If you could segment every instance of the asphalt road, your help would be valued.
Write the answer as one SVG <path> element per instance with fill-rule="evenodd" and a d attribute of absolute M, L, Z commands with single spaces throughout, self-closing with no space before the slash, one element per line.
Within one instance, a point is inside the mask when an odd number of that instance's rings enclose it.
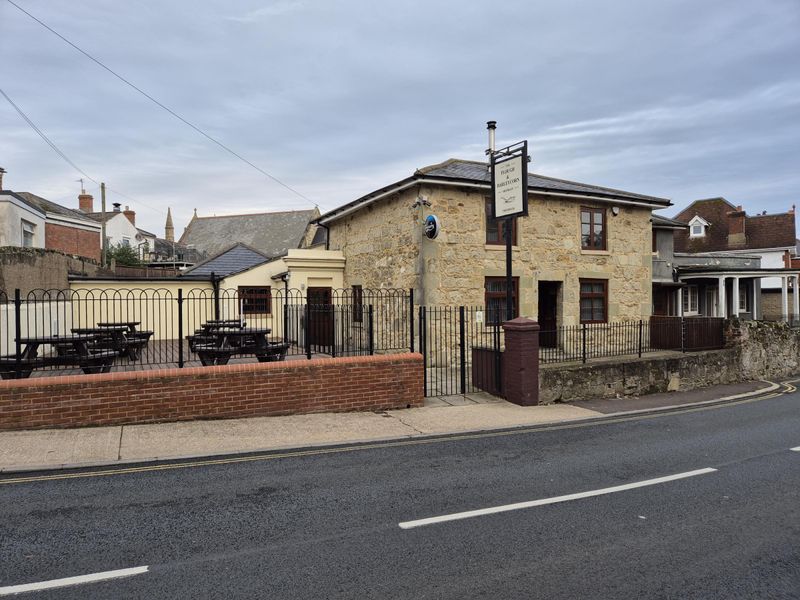
<path fill-rule="evenodd" d="M 21 483 L 0 483 L 0 591 L 3 587 L 142 566 L 149 570 L 133 576 L 14 596 L 18 598 L 636 598 L 800 598 L 800 452 L 789 450 L 800 446 L 800 393 L 766 400 L 659 417 L 507 435 L 483 436 L 183 468 Z M 657 484 L 517 510 L 405 529 L 399 523 L 473 510 L 608 488 L 706 468 L 716 471 Z"/>

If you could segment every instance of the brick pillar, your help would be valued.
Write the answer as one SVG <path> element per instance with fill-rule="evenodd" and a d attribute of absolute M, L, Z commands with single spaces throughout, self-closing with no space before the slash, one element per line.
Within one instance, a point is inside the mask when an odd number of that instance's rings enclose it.
<path fill-rule="evenodd" d="M 517 318 L 506 322 L 502 326 L 505 333 L 505 349 L 503 353 L 503 388 L 504 397 L 510 402 L 524 406 L 538 405 L 539 399 L 539 335 L 540 327 L 538 323 L 532 320 L 524 318 Z"/>

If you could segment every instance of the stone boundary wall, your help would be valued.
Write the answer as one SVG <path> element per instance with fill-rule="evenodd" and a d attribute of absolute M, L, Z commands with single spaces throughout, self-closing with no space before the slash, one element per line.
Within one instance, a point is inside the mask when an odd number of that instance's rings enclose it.
<path fill-rule="evenodd" d="M 682 354 L 672 352 L 647 355 L 640 358 L 625 357 L 575 365 L 542 365 L 540 369 L 540 404 L 649 394 L 694 389 L 715 385 L 762 379 L 782 378 L 800 373 L 800 329 L 789 327 L 786 323 L 749 321 L 733 319 L 726 323 L 726 349 Z"/>
<path fill-rule="evenodd" d="M 373 411 L 423 406 L 423 375 L 421 354 L 404 354 L 243 364 L 87 375 L 76 375 L 0 381 L 0 430 L 80 427 L 190 420 L 253 417 L 322 412 Z"/>

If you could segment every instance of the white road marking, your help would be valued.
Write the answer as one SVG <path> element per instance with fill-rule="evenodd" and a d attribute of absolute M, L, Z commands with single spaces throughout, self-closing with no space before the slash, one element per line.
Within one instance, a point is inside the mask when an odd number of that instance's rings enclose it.
<path fill-rule="evenodd" d="M 800 446 L 796 447 L 790 449 L 791 451 L 800 452 Z"/>
<path fill-rule="evenodd" d="M 611 487 L 566 495 L 475 510 L 398 523 L 401 529 L 409 529 L 434 524 L 500 513 L 575 500 L 629 490 L 715 472 L 715 468 L 705 468 L 696 470 L 657 478 Z"/>
<path fill-rule="evenodd" d="M 115 570 L 85 575 L 63 578 L 40 582 L 10 586 L 0 587 L 0 596 L 4 596 L 18 594 L 26 592 L 36 591 L 90 583 L 111 579 L 128 577 L 148 572 L 149 566 L 140 566 L 137 567 Z"/>

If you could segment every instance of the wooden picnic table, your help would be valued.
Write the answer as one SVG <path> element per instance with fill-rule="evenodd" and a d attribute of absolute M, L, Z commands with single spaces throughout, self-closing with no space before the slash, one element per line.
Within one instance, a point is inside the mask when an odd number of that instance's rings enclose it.
<path fill-rule="evenodd" d="M 246 327 L 246 322 L 238 320 L 216 320 L 212 319 L 201 324 L 200 328 L 196 329 L 193 335 L 185 336 L 189 343 L 190 350 L 194 353 L 195 347 L 199 344 L 206 344 L 213 343 L 215 339 L 213 332 L 221 328 L 230 328 L 241 329 Z"/>
<path fill-rule="evenodd" d="M 118 322 L 97 322 L 97 328 L 113 330 L 121 326 L 128 329 L 125 333 L 127 352 L 128 356 L 134 361 L 138 360 L 141 351 L 147 344 L 154 333 L 153 331 L 143 330 L 136 330 L 141 323 L 140 321 L 120 321 Z"/>
<path fill-rule="evenodd" d="M 223 328 L 210 331 L 208 335 L 211 339 L 208 343 L 197 343 L 194 349 L 204 366 L 227 364 L 232 355 L 239 354 L 253 354 L 261 362 L 284 360 L 289 344 L 283 343 L 270 343 L 267 337 L 272 331 L 268 328 Z"/>
<path fill-rule="evenodd" d="M 18 360 L 16 355 L 0 357 L 0 377 L 7 379 L 20 377 L 25 378 L 29 377 L 34 369 L 49 366 L 77 365 L 86 373 L 109 372 L 117 353 L 102 350 L 96 351 L 90 348 L 90 344 L 96 339 L 96 334 L 79 334 L 70 335 L 29 336 L 19 338 L 20 345 L 24 346 Z M 56 351 L 55 355 L 39 356 L 39 348 L 43 345 L 52 345 Z"/>

